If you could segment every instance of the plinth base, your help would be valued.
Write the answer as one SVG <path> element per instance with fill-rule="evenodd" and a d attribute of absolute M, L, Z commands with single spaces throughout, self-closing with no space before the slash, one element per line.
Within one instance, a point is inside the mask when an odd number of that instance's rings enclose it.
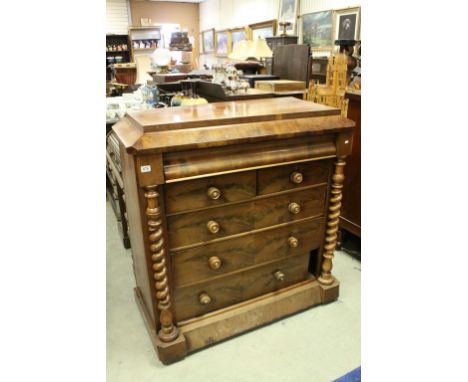
<path fill-rule="evenodd" d="M 135 287 L 135 297 L 151 339 L 161 361 L 165 364 L 180 360 L 190 353 L 255 328 L 262 326 L 317 305 L 327 303 L 337 299 L 339 292 L 339 282 L 335 279 L 332 285 L 326 286 L 321 285 L 313 278 L 283 289 L 198 317 L 177 323 L 180 333 L 177 339 L 168 343 L 161 342 L 158 337 L 150 316 L 142 299 L 139 290 Z"/>

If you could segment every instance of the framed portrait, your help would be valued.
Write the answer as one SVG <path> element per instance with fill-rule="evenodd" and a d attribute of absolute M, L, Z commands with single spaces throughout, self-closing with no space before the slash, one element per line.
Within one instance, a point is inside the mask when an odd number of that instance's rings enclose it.
<path fill-rule="evenodd" d="M 216 49 L 216 55 L 221 56 L 227 56 L 229 52 L 229 33 L 226 29 L 222 31 L 218 31 L 215 33 Z"/>
<path fill-rule="evenodd" d="M 202 44 L 202 51 L 204 54 L 213 53 L 215 48 L 214 43 L 214 37 L 215 33 L 213 28 L 208 30 L 202 31 L 202 40 L 201 38 Z"/>
<path fill-rule="evenodd" d="M 350 8 L 338 10 L 335 11 L 335 31 L 334 40 L 360 40 L 360 6 L 355 8 Z"/>
<path fill-rule="evenodd" d="M 312 49 L 330 49 L 334 46 L 333 33 L 333 11 L 329 10 L 315 13 L 305 14 L 302 17 L 302 23 L 303 43 L 310 45 Z"/>
<path fill-rule="evenodd" d="M 230 31 L 230 35 L 231 39 L 230 44 L 230 49 L 228 50 L 232 51 L 233 48 L 235 43 L 242 40 L 246 40 L 247 39 L 247 35 L 246 30 L 243 26 L 242 28 L 238 28 L 232 29 Z"/>
<path fill-rule="evenodd" d="M 276 20 L 270 20 L 263 22 L 249 25 L 249 39 L 254 40 L 260 38 L 258 37 L 264 38 L 268 37 L 275 36 L 276 32 Z"/>
<path fill-rule="evenodd" d="M 286 29 L 287 34 L 294 34 L 296 27 L 296 23 L 298 8 L 298 4 L 299 0 L 279 0 L 278 22 L 286 21 L 292 24 Z"/>

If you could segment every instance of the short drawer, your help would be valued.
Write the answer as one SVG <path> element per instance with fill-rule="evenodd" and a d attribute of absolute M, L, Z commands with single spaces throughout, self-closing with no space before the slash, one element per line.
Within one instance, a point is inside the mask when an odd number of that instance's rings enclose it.
<path fill-rule="evenodd" d="M 216 176 L 178 183 L 167 184 L 165 187 L 166 209 L 167 214 L 195 209 L 219 205 L 226 203 L 247 200 L 256 196 L 256 175 L 254 171 L 248 172 Z"/>
<path fill-rule="evenodd" d="M 280 259 L 307 253 L 321 245 L 324 225 L 324 218 L 316 218 L 287 226 L 232 239 L 184 250 L 179 252 L 171 253 L 174 282 L 176 288 L 206 280 L 245 268 Z"/>
<path fill-rule="evenodd" d="M 170 249 L 204 242 L 254 230 L 310 217 L 318 217 L 324 213 L 326 192 L 326 185 L 267 198 L 260 198 L 253 201 L 240 204 L 229 205 L 196 212 L 191 212 L 167 217 L 167 221 Z"/>
<path fill-rule="evenodd" d="M 260 170 L 258 172 L 258 194 L 261 195 L 283 191 L 301 187 L 304 187 L 327 182 L 332 168 L 332 160 L 321 160 L 319 161 L 315 161 L 299 163 L 291 165 L 281 166 Z"/>
<path fill-rule="evenodd" d="M 249 270 L 207 282 L 202 283 L 183 288 L 175 289 L 174 294 L 176 317 L 178 321 L 202 315 L 212 311 L 262 295 L 291 285 L 306 279 L 308 272 L 309 254 L 296 256 L 263 266 L 253 268 Z"/>

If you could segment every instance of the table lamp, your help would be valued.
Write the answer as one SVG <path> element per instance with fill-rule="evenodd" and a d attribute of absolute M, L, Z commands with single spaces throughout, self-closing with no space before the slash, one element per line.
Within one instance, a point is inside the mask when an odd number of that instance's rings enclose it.
<path fill-rule="evenodd" d="M 152 53 L 151 58 L 151 60 L 153 65 L 159 73 L 168 73 L 168 69 L 169 65 L 171 62 L 171 52 L 167 49 L 162 48 L 158 48 Z"/>

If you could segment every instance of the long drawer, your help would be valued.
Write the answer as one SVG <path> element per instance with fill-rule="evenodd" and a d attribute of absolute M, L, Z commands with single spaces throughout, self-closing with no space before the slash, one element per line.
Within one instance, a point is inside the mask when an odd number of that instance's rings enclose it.
<path fill-rule="evenodd" d="M 309 254 L 304 254 L 299 256 L 295 256 L 262 266 L 253 268 L 249 270 L 184 288 L 175 289 L 174 294 L 175 307 L 177 320 L 180 321 L 201 315 L 243 301 L 283 288 L 304 280 L 308 274 Z"/>
<path fill-rule="evenodd" d="M 256 193 L 256 175 L 255 171 L 217 176 L 170 184 L 165 185 L 166 207 L 166 211 L 168 214 L 200 208 L 221 205 L 227 203 L 250 199 L 255 197 Z"/>
<path fill-rule="evenodd" d="M 303 254 L 320 246 L 323 230 L 324 218 L 317 218 L 304 221 L 300 221 L 294 224 L 249 235 L 229 240 L 222 241 L 177 252 L 171 253 L 172 257 L 174 284 L 176 288 L 203 281 L 245 268 L 280 259 Z"/>
<path fill-rule="evenodd" d="M 196 212 L 180 214 L 167 217 L 167 222 L 170 248 L 172 249 L 198 243 L 202 243 L 223 237 L 268 227 L 309 217 L 317 217 L 324 213 L 326 193 L 326 185 L 267 198 L 261 198 L 245 203 L 224 206 Z"/>

